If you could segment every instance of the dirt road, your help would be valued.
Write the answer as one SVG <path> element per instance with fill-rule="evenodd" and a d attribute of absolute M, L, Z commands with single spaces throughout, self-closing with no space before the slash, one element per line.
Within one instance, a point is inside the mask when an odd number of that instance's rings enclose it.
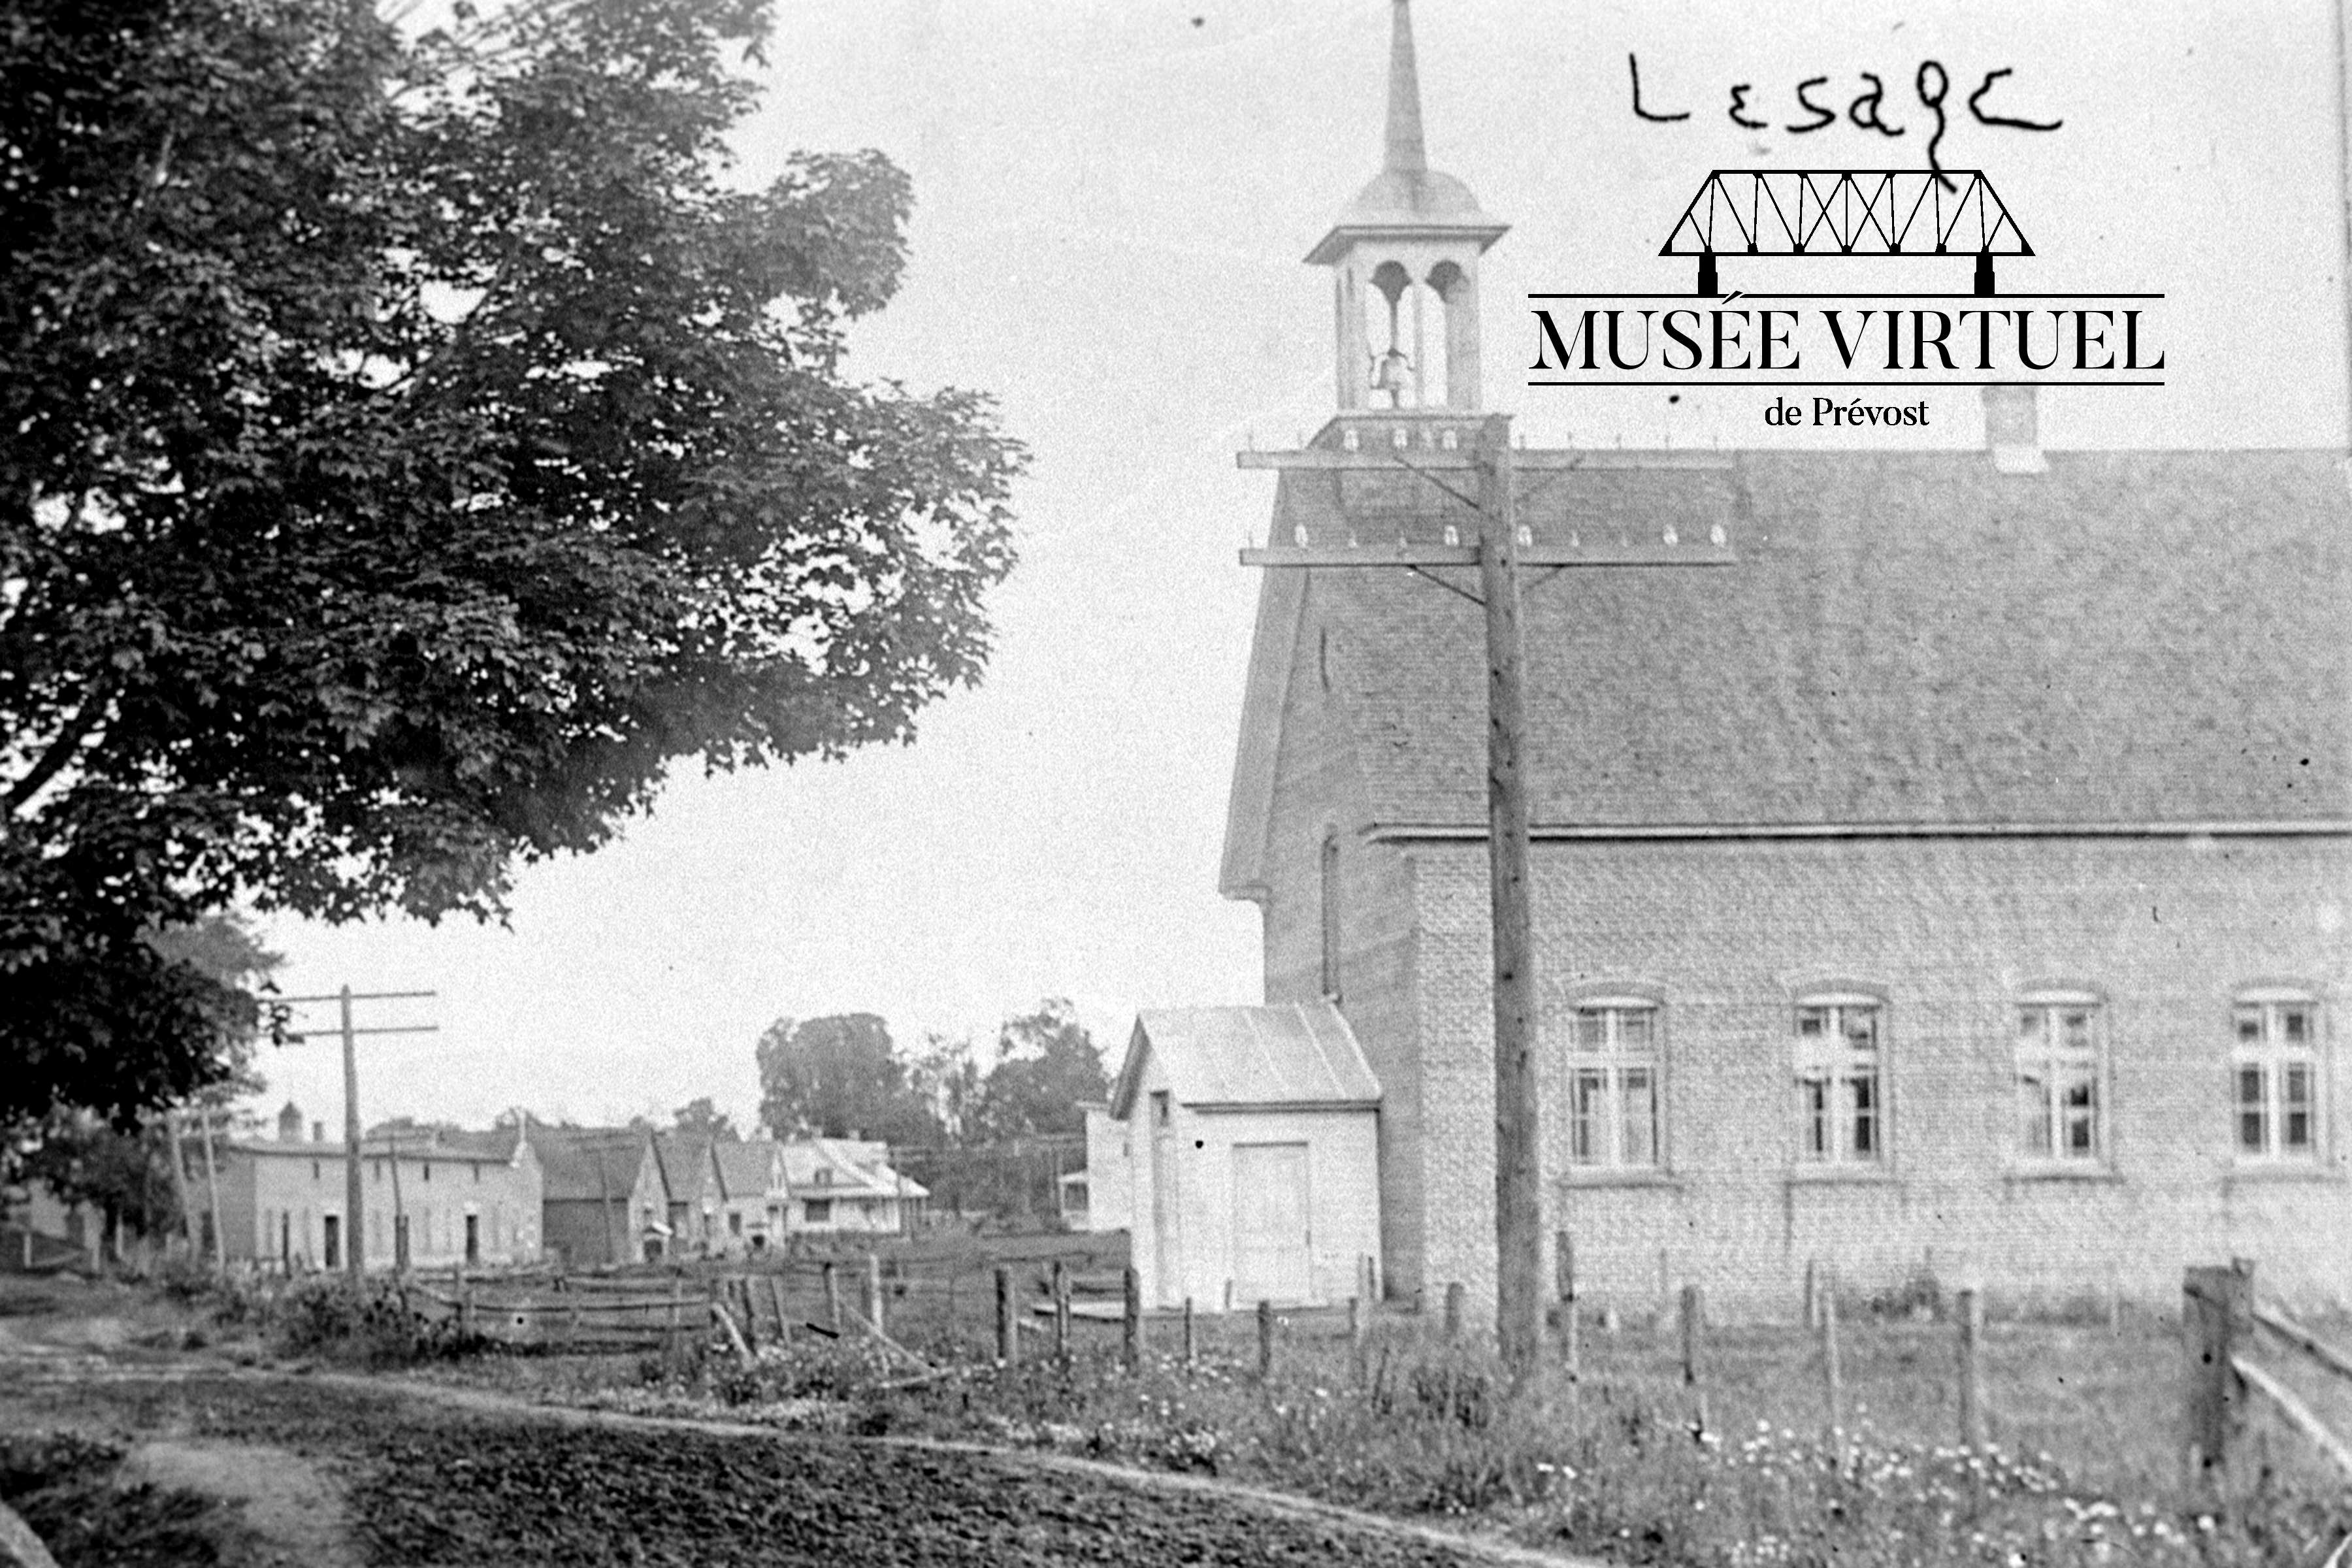
<path fill-rule="evenodd" d="M 1451 1568 L 1543 1560 L 1326 1509 L 1035 1456 L 537 1410 L 473 1394 L 270 1370 L 131 1348 L 135 1336 L 99 1317 L 41 1324 L 16 1317 L 0 1334 L 0 1432 L 70 1428 L 128 1449 L 117 1478 L 224 1500 L 211 1535 L 213 1561 L 238 1568 L 296 1563 L 593 1568 L 604 1564 L 884 1565 L 918 1564 L 1349 1564 L 1351 1568 Z"/>

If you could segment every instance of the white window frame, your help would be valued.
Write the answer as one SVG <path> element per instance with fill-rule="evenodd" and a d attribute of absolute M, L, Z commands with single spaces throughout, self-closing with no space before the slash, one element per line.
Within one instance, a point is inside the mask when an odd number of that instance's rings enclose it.
<path fill-rule="evenodd" d="M 1664 1169 L 1663 1005 L 1654 996 L 1607 994 L 1580 997 L 1573 1005 L 1570 1021 L 1567 1073 L 1568 1162 L 1571 1172 L 1656 1172 Z M 1645 1114 L 1636 1108 L 1631 1088 L 1637 1079 L 1646 1090 Z M 1643 1021 L 1640 1032 L 1627 1026 L 1636 1016 Z M 1593 1093 L 1595 1109 L 1588 1109 L 1587 1091 Z"/>
<path fill-rule="evenodd" d="M 1791 1015 L 1793 1088 L 1797 1122 L 1797 1163 L 1812 1168 L 1885 1169 L 1888 1160 L 1887 1002 L 1884 996 L 1867 992 L 1842 990 L 1806 993 L 1797 997 Z M 1858 1014 L 1869 1016 L 1868 1048 L 1856 1048 L 1851 1026 Z M 1808 1022 L 1818 1021 L 1818 1030 L 1808 1032 Z"/>
<path fill-rule="evenodd" d="M 2320 1163 L 2325 1147 L 2323 1021 L 2321 1003 L 2315 991 L 2294 987 L 2242 988 L 2232 996 L 2230 1029 L 2229 1080 L 2230 1144 L 2233 1160 L 2242 1165 L 2298 1168 Z M 2287 1142 L 2298 1113 L 2303 1120 L 2299 1143 Z M 2246 1136 L 2249 1116 L 2255 1117 L 2256 1142 L 2250 1148 Z M 2303 1092 L 2299 1103 L 2289 1097 L 2299 1077 Z M 2250 1077 L 2256 1098 L 2251 1104 L 2246 1096 Z M 2299 1017 L 2301 1039 L 2291 1037 Z M 2250 1038 L 2245 1031 L 2250 1023 L 2256 1032 Z"/>
<path fill-rule="evenodd" d="M 2112 1121 L 2110 1113 L 2108 1006 L 2105 996 L 2088 990 L 2053 989 L 2021 994 L 2011 1006 L 2011 1075 L 2018 1161 L 2026 1166 L 2057 1170 L 2106 1168 L 2112 1162 Z M 2040 1115 L 2029 1120 L 2026 1089 L 2029 1080 L 2036 1085 Z M 2083 1017 L 2082 1045 L 2070 1043 L 2076 1016 Z M 2078 1105 L 2072 1098 L 2074 1089 L 2088 1089 L 2088 1106 Z M 2032 1044 L 2028 1043 L 2028 1020 L 2032 1021 Z M 2039 1145 L 2031 1130 L 2039 1127 Z M 2086 1135 L 2077 1142 L 2078 1126 Z"/>

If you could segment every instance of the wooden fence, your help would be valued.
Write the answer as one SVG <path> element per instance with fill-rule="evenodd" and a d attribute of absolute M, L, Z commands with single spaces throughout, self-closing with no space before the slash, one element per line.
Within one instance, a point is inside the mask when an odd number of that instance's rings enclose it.
<path fill-rule="evenodd" d="M 688 1339 L 721 1331 L 748 1354 L 761 1342 L 868 1332 L 889 1340 L 893 1329 L 986 1342 L 992 1307 L 1009 1306 L 1014 1328 L 997 1327 L 995 1340 L 1037 1339 L 1050 1327 L 1055 1352 L 1067 1355 L 1076 1325 L 1129 1321 L 1141 1314 L 1131 1269 L 1096 1268 L 1108 1256 L 1124 1263 L 1123 1250 L 1063 1247 L 1004 1257 L 869 1252 L 823 1257 L 775 1255 L 756 1261 L 578 1274 L 546 1268 L 422 1270 L 404 1277 L 400 1287 L 412 1312 L 511 1348 L 587 1352 L 677 1349 Z"/>
<path fill-rule="evenodd" d="M 2274 1373 L 2252 1359 L 2259 1331 L 2334 1376 L 2352 1378 L 2352 1354 L 2315 1335 L 2278 1307 L 2257 1301 L 2252 1264 L 2241 1260 L 2225 1267 L 2191 1268 L 2184 1279 L 2183 1341 L 2189 1384 L 2187 1462 L 2191 1481 L 2212 1498 L 2221 1500 L 2242 1489 L 2244 1466 L 2237 1461 L 2247 1426 L 2250 1394 L 2259 1395 L 2352 1481 L 2352 1445 L 2332 1429 Z"/>

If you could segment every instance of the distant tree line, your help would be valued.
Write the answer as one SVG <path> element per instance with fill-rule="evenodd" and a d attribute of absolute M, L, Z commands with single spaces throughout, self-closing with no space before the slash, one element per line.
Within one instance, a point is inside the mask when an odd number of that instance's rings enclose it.
<path fill-rule="evenodd" d="M 1049 999 L 1003 1024 L 987 1059 L 970 1038 L 930 1034 L 912 1051 L 896 1045 L 883 1018 L 868 1013 L 778 1020 L 762 1034 L 756 1050 L 761 1085 L 761 1122 L 776 1136 L 862 1137 L 889 1142 L 903 1171 L 930 1188 L 933 1212 L 1052 1213 L 1056 1207 L 1054 1186 L 1060 1171 L 1084 1163 L 1075 1149 L 1062 1152 L 1084 1129 L 1083 1104 L 1106 1099 L 1108 1088 L 1100 1052 L 1067 999 Z"/>

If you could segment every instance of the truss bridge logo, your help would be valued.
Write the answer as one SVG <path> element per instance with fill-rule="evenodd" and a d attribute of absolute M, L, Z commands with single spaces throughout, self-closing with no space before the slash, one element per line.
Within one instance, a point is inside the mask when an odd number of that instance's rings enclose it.
<path fill-rule="evenodd" d="M 1621 290 L 1530 294 L 1537 347 L 1528 385 L 1794 385 L 1871 387 L 2032 384 L 2145 386 L 2163 384 L 2160 292 L 2004 292 L 2035 252 L 2018 219 L 1981 170 L 1850 171 L 1713 170 L 1673 224 L 1658 256 L 1690 261 L 1696 288 L 1690 294 Z M 1921 289 L 1886 288 L 1916 279 Z"/>

